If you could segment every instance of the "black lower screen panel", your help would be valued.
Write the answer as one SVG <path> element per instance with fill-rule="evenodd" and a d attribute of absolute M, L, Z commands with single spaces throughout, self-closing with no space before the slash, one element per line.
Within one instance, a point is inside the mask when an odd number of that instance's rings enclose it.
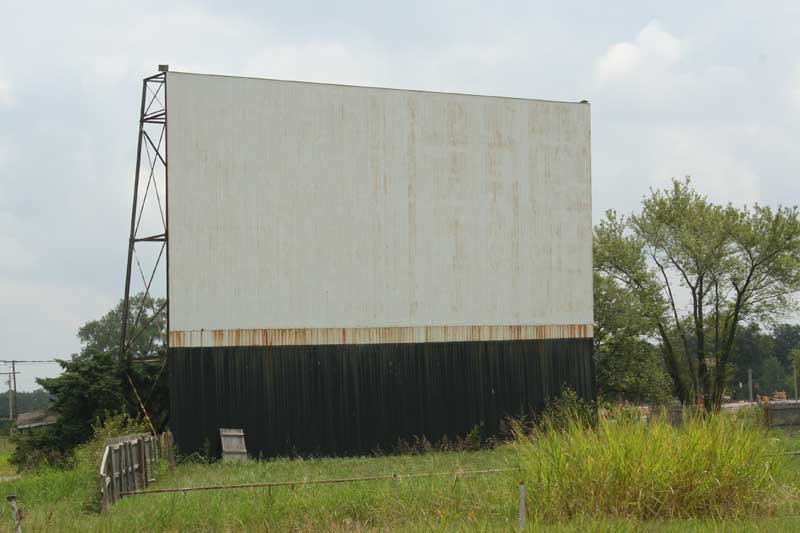
<path fill-rule="evenodd" d="M 486 435 L 496 434 L 503 418 L 538 411 L 548 397 L 557 396 L 565 385 L 573 389 L 584 399 L 595 400 L 595 385 L 591 338 L 581 339 L 302 346 L 171 348 L 169 352 L 171 424 L 177 446 L 184 453 L 209 450 L 213 456 L 220 455 L 219 427 L 243 428 L 249 455 L 267 457 L 291 454 L 345 455 L 393 450 L 400 441 L 423 435 L 431 442 L 463 435 L 479 424 Z"/>

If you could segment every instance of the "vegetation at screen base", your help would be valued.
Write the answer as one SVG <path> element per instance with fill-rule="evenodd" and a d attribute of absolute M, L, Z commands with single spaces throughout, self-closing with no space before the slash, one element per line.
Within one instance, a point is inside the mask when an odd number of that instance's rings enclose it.
<path fill-rule="evenodd" d="M 10 460 L 21 468 L 29 468 L 43 462 L 54 464 L 67 460 L 75 447 L 91 439 L 97 422 L 101 423 L 111 414 L 119 413 L 131 418 L 141 417 L 141 409 L 129 382 L 128 376 L 136 386 L 158 431 L 165 426 L 168 414 L 168 391 L 164 337 L 166 333 L 164 315 L 155 313 L 164 302 L 140 295 L 132 297 L 128 328 L 134 341 L 129 350 L 129 357 L 121 358 L 119 345 L 122 319 L 122 302 L 100 319 L 88 322 L 77 332 L 82 344 L 81 352 L 66 360 L 59 361 L 64 371 L 57 377 L 36 380 L 46 392 L 55 398 L 50 407 L 60 418 L 52 425 L 18 432 L 13 436 L 18 448 Z"/>
<path fill-rule="evenodd" d="M 12 444 L 7 436 L 0 436 L 0 478 L 4 477 L 13 476 L 16 474 L 16 467 L 9 462 L 10 457 L 14 449 L 14 445 Z"/>
<path fill-rule="evenodd" d="M 542 411 L 535 419 L 535 424 L 529 427 L 534 431 L 538 430 L 542 431 L 559 430 L 570 427 L 574 424 L 587 429 L 596 426 L 598 419 L 598 410 L 596 405 L 579 397 L 576 392 L 568 387 L 564 387 L 560 395 L 553 398 L 548 398 Z M 517 421 L 511 421 L 514 428 L 514 437 L 518 439 L 520 428 L 526 427 Z"/>
<path fill-rule="evenodd" d="M 605 531 L 737 529 L 784 530 L 799 509 L 800 463 L 781 452 L 800 448 L 800 438 L 766 431 L 750 413 L 744 416 L 727 414 L 689 418 L 679 428 L 658 417 L 645 423 L 629 410 L 617 410 L 600 417 L 592 428 L 583 423 L 563 424 L 570 398 L 558 403 L 558 420 L 544 420 L 532 433 L 519 434 L 517 442 L 471 452 L 435 452 L 411 455 L 348 458 L 280 459 L 234 463 L 183 462 L 171 473 L 159 471 L 154 488 L 220 485 L 269 481 L 306 480 L 507 468 L 512 471 L 488 475 L 402 479 L 395 486 L 390 480 L 358 483 L 237 490 L 172 493 L 124 498 L 102 514 L 96 512 L 96 463 L 104 435 L 77 449 L 72 468 L 43 467 L 3 486 L 8 493 L 16 492 L 26 512 L 26 525 L 33 530 L 89 531 L 190 530 L 345 530 L 514 529 L 517 519 L 518 481 L 526 481 L 528 522 L 532 530 L 569 531 L 579 529 Z"/>
<path fill-rule="evenodd" d="M 596 272 L 636 302 L 636 308 L 648 322 L 648 327 L 635 337 L 642 340 L 656 337 L 665 369 L 671 380 L 673 392 L 685 405 L 701 398 L 708 409 L 718 408 L 729 388 L 734 360 L 734 345 L 741 325 L 777 319 L 797 309 L 797 293 L 800 288 L 800 219 L 797 207 L 737 207 L 716 205 L 692 189 L 689 181 L 674 181 L 671 188 L 653 191 L 644 199 L 641 212 L 625 217 L 610 210 L 594 231 L 594 266 Z M 683 313 L 683 302 L 689 301 L 689 312 Z"/>
<path fill-rule="evenodd" d="M 27 505 L 37 502 L 47 502 L 47 508 L 54 509 L 61 502 L 69 502 L 69 514 L 75 518 L 96 513 L 100 511 L 100 496 L 98 486 L 98 472 L 104 443 L 109 438 L 146 431 L 146 426 L 139 420 L 130 419 L 124 414 L 105 416 L 103 422 L 97 421 L 92 429 L 93 435 L 89 441 L 78 446 L 56 463 L 50 462 L 41 462 L 24 473 L 21 479 L 10 481 L 6 485 L 21 498 L 23 494 Z M 62 528 L 56 520 L 46 530 L 57 530 Z M 72 526 L 76 531 L 79 527 Z"/>
<path fill-rule="evenodd" d="M 645 423 L 632 411 L 618 410 L 600 418 L 593 431 L 586 431 L 577 415 L 571 424 L 557 428 L 546 426 L 530 434 L 521 434 L 517 442 L 523 474 L 537 500 L 534 512 L 545 521 L 567 520 L 575 516 L 591 516 L 648 520 L 659 518 L 735 518 L 773 514 L 788 488 L 786 473 L 790 460 L 783 453 L 786 448 L 778 440 L 769 438 L 763 426 L 750 418 L 729 414 L 713 416 L 687 415 L 677 428 L 664 416 L 653 416 Z"/>

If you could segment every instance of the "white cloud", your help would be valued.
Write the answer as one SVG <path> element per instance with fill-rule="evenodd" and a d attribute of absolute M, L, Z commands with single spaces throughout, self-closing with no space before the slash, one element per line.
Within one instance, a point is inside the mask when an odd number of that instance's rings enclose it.
<path fill-rule="evenodd" d="M 800 62 L 795 67 L 794 72 L 789 84 L 789 93 L 790 103 L 794 106 L 796 110 L 800 111 Z"/>
<path fill-rule="evenodd" d="M 597 59 L 594 66 L 594 79 L 598 86 L 602 86 L 629 81 L 633 78 L 640 77 L 658 77 L 680 61 L 688 48 L 688 44 L 663 29 L 658 21 L 654 20 L 647 24 L 639 33 L 633 42 L 623 42 L 615 44 L 609 47 L 605 54 Z"/>
<path fill-rule="evenodd" d="M 84 286 L 71 286 L 55 283 L 35 283 L 0 279 L 0 293 L 8 304 L 0 306 L 0 336 L 5 342 L 6 354 L 17 359 L 32 359 L 67 358 L 81 347 L 76 332 L 87 320 L 99 318 L 113 306 L 115 300 L 92 287 Z M 23 390 L 31 390 L 37 387 L 34 377 L 50 377 L 58 374 L 61 369 L 56 364 L 27 365 L 18 379 L 18 387 Z"/>
<path fill-rule="evenodd" d="M 0 105 L 10 106 L 12 102 L 12 96 L 10 83 L 4 80 L 0 79 Z"/>
<path fill-rule="evenodd" d="M 385 63 L 379 55 L 372 52 L 368 46 L 353 47 L 337 42 L 317 42 L 298 44 L 270 44 L 262 45 L 257 53 L 249 58 L 240 69 L 240 74 L 284 79 L 349 84 L 375 85 L 380 82 L 382 67 Z"/>
<path fill-rule="evenodd" d="M 23 243 L 20 237 L 24 234 L 21 221 L 11 213 L 5 205 L 7 196 L 4 183 L 0 180 L 0 273 L 4 270 L 18 270 L 33 266 L 35 257 L 32 252 Z M 2 150 L 0 150 L 0 164 L 4 163 Z M 0 149 L 2 149 L 2 143 L 0 143 Z"/>
<path fill-rule="evenodd" d="M 13 104 L 12 86 L 9 80 L 2 67 L 2 64 L 0 64 L 0 106 L 9 106 Z"/>
<path fill-rule="evenodd" d="M 667 64 L 673 64 L 680 60 L 686 48 L 686 43 L 662 29 L 658 21 L 652 21 L 640 31 L 637 40 L 637 44 L 649 58 L 657 59 Z"/>
<path fill-rule="evenodd" d="M 632 43 L 624 42 L 611 46 L 606 54 L 597 60 L 595 67 L 595 76 L 600 85 L 625 78 L 637 69 L 640 65 L 642 61 L 642 51 L 638 46 Z"/>
<path fill-rule="evenodd" d="M 22 269 L 33 265 L 34 261 L 34 256 L 17 240 L 13 236 L 0 234 L 0 269 Z"/>
<path fill-rule="evenodd" d="M 737 147 L 751 138 L 766 133 L 755 131 L 743 131 L 739 133 L 733 133 L 722 128 L 679 126 L 660 129 L 652 140 L 660 162 L 654 168 L 651 178 L 651 186 L 656 187 L 663 187 L 673 178 L 681 178 L 686 175 L 691 175 L 694 187 L 717 203 L 732 203 L 736 205 L 750 205 L 763 200 L 759 186 L 765 180 L 752 167 L 746 158 L 738 154 Z"/>

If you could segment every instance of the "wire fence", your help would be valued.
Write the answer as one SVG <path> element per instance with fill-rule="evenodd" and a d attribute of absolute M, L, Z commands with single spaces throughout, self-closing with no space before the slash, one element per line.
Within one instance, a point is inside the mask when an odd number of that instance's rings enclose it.
<path fill-rule="evenodd" d="M 295 487 L 307 485 L 330 484 L 392 480 L 394 482 L 404 479 L 424 478 L 450 476 L 456 478 L 465 476 L 500 473 L 505 472 L 519 472 L 518 468 L 502 468 L 479 470 L 417 473 L 411 474 L 393 474 L 376 476 L 311 480 L 297 480 L 269 482 L 236 484 L 170 488 L 142 490 L 123 491 L 120 495 L 125 496 L 171 493 L 183 493 L 195 491 L 207 491 L 233 489 L 268 488 L 288 486 Z"/>

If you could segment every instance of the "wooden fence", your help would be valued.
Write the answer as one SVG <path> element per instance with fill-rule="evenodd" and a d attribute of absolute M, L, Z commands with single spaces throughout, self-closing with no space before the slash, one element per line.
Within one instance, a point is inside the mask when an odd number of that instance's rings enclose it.
<path fill-rule="evenodd" d="M 155 468 L 157 461 L 165 459 L 170 470 L 174 465 L 174 459 L 171 433 L 167 432 L 156 436 L 145 434 L 129 435 L 112 439 L 106 442 L 103 452 L 99 470 L 99 479 L 103 505 L 108 506 L 121 498 L 123 493 L 146 488 L 154 480 Z"/>

